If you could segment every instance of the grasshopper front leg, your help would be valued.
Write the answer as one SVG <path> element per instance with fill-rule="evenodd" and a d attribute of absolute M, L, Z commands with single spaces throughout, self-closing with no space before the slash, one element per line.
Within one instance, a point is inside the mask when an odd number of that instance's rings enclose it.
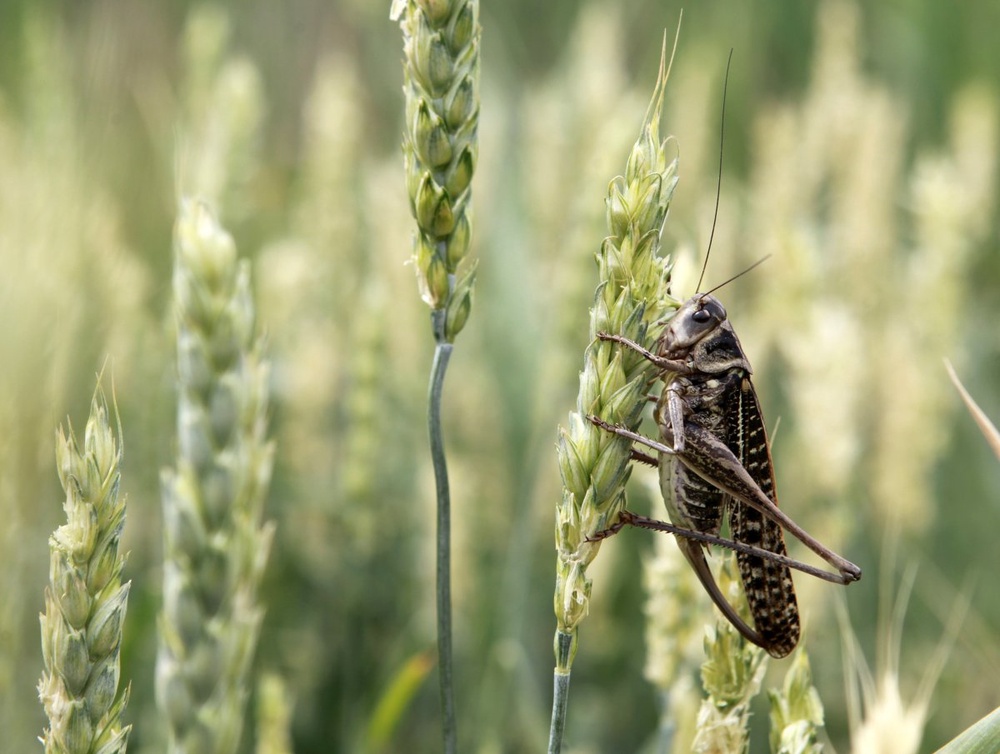
<path fill-rule="evenodd" d="M 603 332 L 599 332 L 597 336 L 600 340 L 618 343 L 637 352 L 653 364 L 662 370 L 683 374 L 690 373 L 691 369 L 684 361 L 673 360 L 657 355 L 638 343 L 624 336 Z"/>
<path fill-rule="evenodd" d="M 639 443 L 659 452 L 674 455 L 676 450 L 664 444 L 621 426 L 612 424 L 594 415 L 588 415 L 586 418 L 592 423 L 611 433 Z"/>

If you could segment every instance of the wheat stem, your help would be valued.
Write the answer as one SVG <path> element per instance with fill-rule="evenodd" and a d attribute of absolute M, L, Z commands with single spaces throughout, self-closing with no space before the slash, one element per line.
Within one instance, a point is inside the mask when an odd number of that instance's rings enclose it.
<path fill-rule="evenodd" d="M 439 683 L 445 751 L 451 753 L 455 751 L 457 738 L 453 680 L 450 537 L 451 523 L 450 493 L 440 416 L 443 385 L 453 346 L 449 343 L 437 343 L 431 372 L 428 402 L 428 423 L 431 454 L 436 483 L 437 511 L 437 555 L 436 586 L 439 671 Z"/>

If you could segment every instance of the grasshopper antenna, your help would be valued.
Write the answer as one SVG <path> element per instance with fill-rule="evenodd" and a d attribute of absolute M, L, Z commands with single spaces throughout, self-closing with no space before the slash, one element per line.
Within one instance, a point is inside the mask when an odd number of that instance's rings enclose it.
<path fill-rule="evenodd" d="M 748 273 L 760 265 L 773 255 L 767 254 L 740 272 L 702 294 L 700 294 L 699 298 L 703 298 L 708 295 Z"/>
<path fill-rule="evenodd" d="M 720 131 L 720 149 L 716 199 L 713 220 L 706 255 L 696 289 L 699 290 L 706 270 L 710 254 L 716 226 L 720 203 L 725 135 L 725 113 L 729 74 L 733 52 L 732 47 L 729 54 L 724 82 L 724 87 Z"/>

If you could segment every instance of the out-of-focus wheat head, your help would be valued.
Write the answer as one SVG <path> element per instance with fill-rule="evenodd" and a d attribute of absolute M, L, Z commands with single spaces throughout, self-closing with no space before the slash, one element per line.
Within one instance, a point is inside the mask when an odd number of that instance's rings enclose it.
<path fill-rule="evenodd" d="M 998 128 L 997 100 L 976 88 L 960 90 L 952 106 L 949 145 L 939 154 L 919 154 L 908 182 L 908 199 L 916 226 L 911 253 L 897 268 L 901 295 L 875 352 L 882 357 L 876 366 L 883 377 L 877 399 L 882 418 L 874 433 L 873 498 L 884 520 L 904 531 L 922 531 L 933 522 L 935 512 L 930 482 L 935 460 L 947 443 L 947 433 L 926 428 L 944 426 L 954 406 L 947 383 L 938 366 L 942 357 L 954 352 L 960 359 L 972 253 L 990 230 L 990 218 L 994 199 Z"/>
<path fill-rule="evenodd" d="M 531 369 L 520 370 L 526 375 L 516 400 L 531 402 L 516 421 L 530 422 L 543 469 L 552 426 L 564 416 L 563 407 L 575 397 L 581 354 L 589 335 L 581 325 L 581 314 L 593 301 L 595 280 L 590 260 L 595 241 L 607 232 L 603 198 L 588 187 L 602 186 L 621 169 L 622 156 L 628 154 L 636 139 L 636 119 L 625 114 L 641 114 L 649 101 L 648 82 L 631 78 L 626 63 L 626 44 L 621 7 L 613 3 L 586 3 L 582 5 L 562 60 L 548 77 L 525 82 L 524 99 L 513 108 L 490 106 L 482 113 L 481 136 L 484 144 L 498 142 L 497 132 L 517 141 L 515 149 L 484 149 L 478 169 L 477 199 L 482 207 L 503 207 L 504 195 L 491 202 L 491 186 L 500 192 L 511 174 L 517 175 L 517 224 L 501 212 L 478 212 L 476 220 L 478 237 L 501 253 L 490 254 L 487 287 L 500 280 L 510 290 L 504 309 L 520 308 L 518 319 L 494 317 L 495 322 L 513 323 L 519 332 L 505 335 Z M 478 446 L 499 459 L 506 459 L 503 433 L 494 430 L 511 422 L 506 405 L 479 396 L 479 407 L 463 406 L 462 416 L 490 411 L 473 429 L 479 429 Z M 477 506 L 476 516 L 497 519 L 480 526 L 484 532 L 510 525 L 508 504 Z M 561 493 L 559 477 L 541 473 L 531 497 L 552 500 Z M 517 520 L 518 529 L 550 526 L 552 509 L 530 505 L 531 521 Z M 482 479 L 483 458 L 470 456 L 470 477 Z M 500 358 L 483 362 L 486 369 L 507 367 Z M 455 456 L 456 480 L 462 472 L 463 456 Z M 482 494 L 494 494 L 497 485 L 488 479 Z M 457 542 L 463 536 L 461 520 L 454 522 Z M 485 373 L 482 381 L 488 386 L 497 374 Z M 501 326 L 495 323 L 489 336 L 500 335 Z M 483 298 L 497 291 L 485 288 Z M 449 400 L 463 400 L 457 392 Z"/>
<path fill-rule="evenodd" d="M 390 17 L 400 22 L 404 37 L 404 87 L 407 125 L 403 148 L 408 193 L 418 230 L 414 238 L 414 263 L 422 299 L 436 312 L 444 310 L 442 328 L 435 335 L 450 343 L 465 325 L 471 308 L 476 265 L 464 264 L 471 240 L 471 181 L 478 155 L 480 25 L 478 0 L 394 0 Z"/>
<path fill-rule="evenodd" d="M 5 272 L 0 278 L 0 316 L 18 326 L 1 329 L 0 348 L 5 364 L 18 366 L 1 372 L 4 387 L 0 401 L 0 422 L 19 416 L 16 433 L 22 448 L 34 443 L 28 434 L 39 425 L 52 426 L 52 407 L 63 405 L 70 375 L 78 373 L 81 360 L 89 363 L 109 341 L 117 354 L 127 358 L 138 320 L 146 322 L 140 310 L 148 288 L 143 268 L 127 253 L 111 197 L 91 182 L 72 104 L 68 45 L 58 24 L 42 13 L 28 15 L 25 38 L 29 105 L 21 123 L 8 113 L 0 99 L 0 160 L 4 166 L 0 187 L 0 254 Z"/>
<path fill-rule="evenodd" d="M 655 536 L 653 545 L 654 550 L 644 563 L 646 659 L 643 676 L 657 689 L 660 705 L 660 733 L 670 744 L 670 750 L 677 752 L 689 751 L 696 731 L 695 722 L 702 696 L 694 681 L 695 672 L 703 659 L 704 627 L 712 608 L 701 585 L 683 554 L 670 536 Z M 659 485 L 650 483 L 652 497 L 660 496 Z"/>
<path fill-rule="evenodd" d="M 50 536 L 50 582 L 45 591 L 46 612 L 40 616 L 44 670 L 37 689 L 50 724 L 42 738 L 47 754 L 124 753 L 131 726 L 122 726 L 121 716 L 127 702 L 128 690 L 119 695 L 120 663 L 119 653 L 130 585 L 121 581 L 126 556 L 118 550 L 125 519 L 125 497 L 119 497 L 122 452 L 120 430 L 114 431 L 104 393 L 98 388 L 93 398 L 82 447 L 71 430 L 57 433 L 57 458 L 60 479 L 67 498 L 63 506 L 68 520 Z"/>
<path fill-rule="evenodd" d="M 644 563 L 644 583 L 647 594 L 645 609 L 647 622 L 646 629 L 647 657 L 644 676 L 659 689 L 667 691 L 685 670 L 696 667 L 701 658 L 703 628 L 708 611 L 707 598 L 691 567 L 670 536 L 656 536 L 654 540 L 654 554 Z M 699 601 L 706 602 L 706 610 L 693 609 Z"/>
<path fill-rule="evenodd" d="M 690 750 L 699 754 L 722 754 L 747 751 L 749 738 L 750 703 L 759 691 L 768 662 L 764 650 L 746 641 L 726 619 L 717 614 L 715 625 L 706 627 L 704 642 L 705 658 L 700 672 L 705 695 L 697 715 L 695 736 Z M 749 610 L 743 597 L 734 554 L 728 554 L 722 560 L 717 579 L 721 593 L 738 608 L 745 620 L 750 621 Z"/>
<path fill-rule="evenodd" d="M 822 754 L 823 746 L 817 741 L 818 731 L 824 725 L 824 709 L 818 693 L 812 683 L 812 676 L 807 654 L 800 648 L 795 655 L 780 690 L 772 689 L 768 691 L 770 706 L 770 727 L 769 740 L 772 754 Z"/>
<path fill-rule="evenodd" d="M 178 147 L 178 190 L 182 196 L 197 196 L 213 203 L 228 217 L 240 220 L 252 207 L 246 196 L 248 184 L 258 166 L 258 148 L 264 109 L 263 91 L 258 71 L 249 59 L 227 53 L 230 34 L 229 15 L 220 7 L 204 5 L 193 9 L 188 19 L 182 43 L 185 76 L 181 96 L 182 125 Z"/>
<path fill-rule="evenodd" d="M 880 612 L 878 624 L 878 649 L 874 671 L 866 660 L 858 638 L 851 627 L 844 604 L 838 605 L 837 618 L 842 630 L 843 656 L 852 747 L 854 754 L 910 754 L 919 750 L 930 711 L 933 692 L 961 629 L 970 605 L 968 595 L 959 595 L 949 607 L 946 627 L 935 648 L 921 657 L 922 675 L 915 689 L 904 698 L 900 668 L 906 611 L 916 577 L 916 566 L 907 569 L 900 581 L 897 592 L 890 596 L 884 611 Z"/>
<path fill-rule="evenodd" d="M 187 200 L 181 204 L 175 232 L 174 284 L 178 359 L 178 457 L 176 467 L 163 473 L 164 547 L 164 596 L 156 674 L 157 700 L 169 724 L 171 751 L 235 751 L 241 733 L 251 667 L 263 612 L 256 596 L 273 536 L 273 525 L 262 523 L 263 505 L 271 474 L 274 447 L 266 438 L 269 369 L 257 334 L 248 263 L 238 261 L 235 244 L 205 204 Z"/>
<path fill-rule="evenodd" d="M 852 752 L 858 754 L 913 754 L 918 751 L 927 718 L 929 700 L 925 699 L 908 703 L 902 699 L 898 674 L 887 672 L 880 674 L 870 689 L 862 723 L 852 734 Z"/>

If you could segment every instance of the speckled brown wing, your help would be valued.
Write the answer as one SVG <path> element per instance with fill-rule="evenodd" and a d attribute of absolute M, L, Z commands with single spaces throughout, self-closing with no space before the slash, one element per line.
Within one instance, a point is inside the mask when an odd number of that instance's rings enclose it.
<path fill-rule="evenodd" d="M 784 657 L 792 651 L 798 642 L 800 631 L 798 607 L 790 570 L 787 566 L 753 555 L 737 553 L 738 564 L 746 596 L 756 629 L 769 653 L 776 657 Z M 755 391 L 748 376 L 743 376 L 738 390 L 733 390 L 727 403 L 727 426 L 729 430 L 727 444 L 762 491 L 777 505 L 773 466 L 764 423 Z M 727 494 L 725 504 L 729 506 L 731 535 L 734 540 L 768 551 L 783 555 L 787 554 L 782 527 L 738 499 Z"/>

